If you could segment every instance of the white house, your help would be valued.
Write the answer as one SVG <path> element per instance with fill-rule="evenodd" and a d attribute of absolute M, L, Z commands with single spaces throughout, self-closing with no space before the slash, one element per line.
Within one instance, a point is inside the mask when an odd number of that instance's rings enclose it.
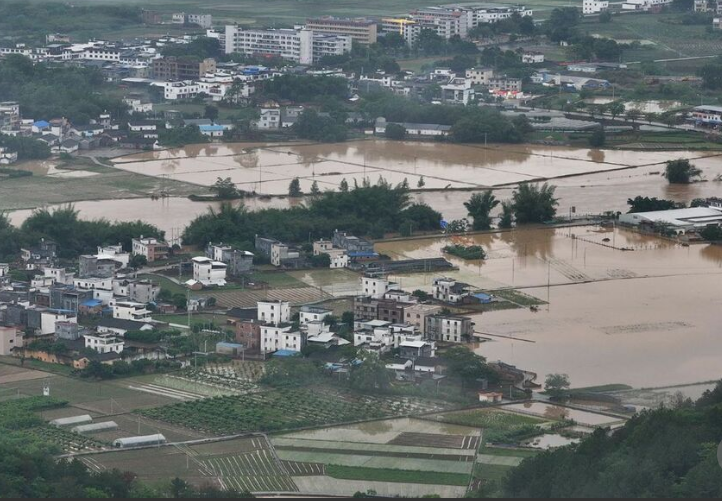
<path fill-rule="evenodd" d="M 117 302 L 113 301 L 111 305 L 113 312 L 113 319 L 128 320 L 138 322 L 151 321 L 151 311 L 147 310 L 145 304 L 127 301 L 128 302 Z"/>
<path fill-rule="evenodd" d="M 0 147 L 0 165 L 8 165 L 14 163 L 18 160 L 18 153 L 9 151 L 6 147 Z"/>
<path fill-rule="evenodd" d="M 56 324 L 62 322 L 73 323 L 77 323 L 77 316 L 73 313 L 60 310 L 43 310 L 40 314 L 40 334 L 45 335 L 54 334 L 56 331 Z"/>
<path fill-rule="evenodd" d="M 281 350 L 300 352 L 304 346 L 303 341 L 304 337 L 302 333 L 297 331 L 292 331 L 292 326 L 287 326 L 283 327 L 267 325 L 261 327 L 261 353 L 269 353 Z"/>
<path fill-rule="evenodd" d="M 545 56 L 543 53 L 533 52 L 527 52 L 522 55 L 522 62 L 525 64 L 539 64 L 545 62 Z"/>
<path fill-rule="evenodd" d="M 212 260 L 206 257 L 196 257 L 192 259 L 193 265 L 193 279 L 201 283 L 205 286 L 226 286 L 226 280 L 228 265 L 222 262 Z"/>
<path fill-rule="evenodd" d="M 280 108 L 274 107 L 260 108 L 260 118 L 254 122 L 255 127 L 260 130 L 278 130 L 281 126 L 281 112 Z"/>
<path fill-rule="evenodd" d="M 433 280 L 432 287 L 432 294 L 434 299 L 445 302 L 454 304 L 462 302 L 464 298 L 470 296 L 471 294 L 469 285 L 450 278 L 437 278 Z"/>
<path fill-rule="evenodd" d="M 471 68 L 467 69 L 465 74 L 466 78 L 472 81 L 473 85 L 488 85 L 490 80 L 494 77 L 494 70 L 490 68 Z"/>
<path fill-rule="evenodd" d="M 124 341 L 113 334 L 107 333 L 106 334 L 84 335 L 85 343 L 85 347 L 93 350 L 101 354 L 111 353 L 115 353 L 119 354 L 123 352 L 124 348 Z"/>
<path fill-rule="evenodd" d="M 9 272 L 10 268 L 9 264 L 5 263 L 0 263 L 0 278 L 7 276 Z"/>
<path fill-rule="evenodd" d="M 367 296 L 382 299 L 387 292 L 398 288 L 398 284 L 391 282 L 386 278 L 380 277 L 363 276 L 361 279 L 361 294 Z"/>
<path fill-rule="evenodd" d="M 291 308 L 289 302 L 282 301 L 263 301 L 257 303 L 257 320 L 269 324 L 277 326 L 286 323 L 290 322 L 291 316 Z"/>
<path fill-rule="evenodd" d="M 609 9 L 609 0 L 583 0 L 583 8 L 582 10 L 584 15 L 589 15 L 598 14 L 605 11 Z"/>
<path fill-rule="evenodd" d="M 0 326 L 0 356 L 9 356 L 13 354 L 12 350 L 16 347 L 22 346 L 23 334 L 20 330 L 14 327 L 8 327 Z"/>
<path fill-rule="evenodd" d="M 299 321 L 301 325 L 305 325 L 311 322 L 322 321 L 333 313 L 332 311 L 324 308 L 313 306 L 304 306 L 300 308 L 299 317 Z"/>

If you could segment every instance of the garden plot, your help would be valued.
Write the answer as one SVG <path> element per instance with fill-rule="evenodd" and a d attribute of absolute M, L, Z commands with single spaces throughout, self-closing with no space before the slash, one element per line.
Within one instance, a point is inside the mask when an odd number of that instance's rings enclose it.
<path fill-rule="evenodd" d="M 358 454 L 340 454 L 319 451 L 313 452 L 304 452 L 288 450 L 277 450 L 280 460 L 287 461 L 322 463 L 328 465 L 334 465 L 375 469 L 396 469 L 412 471 L 421 471 L 446 473 L 471 474 L 473 469 L 473 462 L 464 462 L 443 460 L 406 458 L 400 459 L 395 457 L 375 456 L 366 456 Z"/>
<path fill-rule="evenodd" d="M 144 416 L 197 430 L 221 434 L 230 434 L 260 431 L 288 430 L 344 422 L 370 420 L 393 416 L 448 410 L 449 403 L 405 397 L 372 396 L 348 391 L 321 388 L 316 390 L 302 389 L 278 389 L 269 392 L 211 398 L 141 411 Z"/>
<path fill-rule="evenodd" d="M 75 453 L 104 450 L 109 444 L 100 441 L 92 438 L 70 432 L 70 431 L 49 425 L 46 425 L 30 429 L 27 433 L 29 436 L 40 439 L 45 442 L 52 443 L 56 445 L 66 453 Z"/>
<path fill-rule="evenodd" d="M 405 432 L 389 443 L 395 445 L 402 445 L 424 447 L 442 447 L 454 449 L 477 450 L 480 444 L 480 437 L 476 436 L 440 435 Z"/>
<path fill-rule="evenodd" d="M 276 461 L 271 451 L 265 449 L 238 455 L 217 457 L 206 459 L 200 459 L 201 463 L 220 479 L 221 484 L 228 488 L 232 488 L 240 491 L 257 492 L 297 492 L 297 488 L 280 463 Z"/>
<path fill-rule="evenodd" d="M 513 441 L 515 436 L 523 434 L 528 434 L 538 427 L 540 433 L 553 423 L 551 419 L 539 416 L 523 415 L 503 411 L 496 408 L 485 408 L 479 409 L 441 414 L 433 417 L 438 421 L 460 425 L 471 426 L 483 429 L 483 442 Z"/>

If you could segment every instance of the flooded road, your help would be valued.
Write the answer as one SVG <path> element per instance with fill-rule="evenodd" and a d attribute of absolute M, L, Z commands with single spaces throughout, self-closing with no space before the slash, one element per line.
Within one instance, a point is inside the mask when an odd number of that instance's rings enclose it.
<path fill-rule="evenodd" d="M 722 340 L 719 330 L 719 312 L 722 307 L 722 246 L 697 245 L 685 247 L 629 231 L 583 227 L 570 229 L 516 231 L 505 234 L 483 235 L 459 239 L 428 239 L 378 244 L 377 250 L 398 259 L 438 256 L 441 248 L 450 242 L 477 243 L 488 249 L 489 259 L 483 262 L 470 262 L 449 258 L 460 269 L 448 275 L 483 289 L 516 287 L 551 304 L 535 313 L 525 309 L 483 313 L 474 317 L 477 331 L 494 335 L 493 341 L 478 344 L 475 351 L 493 361 L 500 360 L 537 373 L 542 383 L 546 373 L 569 373 L 574 387 L 616 383 L 628 384 L 634 387 L 653 387 L 713 380 L 721 378 Z M 391 276 L 405 288 L 430 290 L 433 274 Z M 636 248 L 628 253 L 612 249 L 604 245 Z"/>

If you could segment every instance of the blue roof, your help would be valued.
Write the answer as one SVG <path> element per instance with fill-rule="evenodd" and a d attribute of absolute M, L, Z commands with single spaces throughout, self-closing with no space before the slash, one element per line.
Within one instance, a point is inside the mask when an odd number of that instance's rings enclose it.
<path fill-rule="evenodd" d="M 81 302 L 81 306 L 92 307 L 96 307 L 102 305 L 102 300 L 93 299 L 92 300 L 88 300 L 82 303 Z"/>
<path fill-rule="evenodd" d="M 224 131 L 225 130 L 223 126 L 219 125 L 202 125 L 198 128 L 202 131 L 213 132 L 217 132 Z"/>
<path fill-rule="evenodd" d="M 484 293 L 475 293 L 473 296 L 481 300 L 481 302 L 486 303 L 491 302 L 493 298 L 489 295 Z"/>
<path fill-rule="evenodd" d="M 46 128 L 50 126 L 50 124 L 46 121 L 38 121 L 34 123 L 33 126 L 40 128 Z"/>
<path fill-rule="evenodd" d="M 272 355 L 275 357 L 291 357 L 300 355 L 300 353 L 296 351 L 286 350 L 278 350 Z"/>
<path fill-rule="evenodd" d="M 353 258 L 354 257 L 378 257 L 379 255 L 378 253 L 369 251 L 357 251 L 355 252 L 348 252 L 348 256 Z"/>

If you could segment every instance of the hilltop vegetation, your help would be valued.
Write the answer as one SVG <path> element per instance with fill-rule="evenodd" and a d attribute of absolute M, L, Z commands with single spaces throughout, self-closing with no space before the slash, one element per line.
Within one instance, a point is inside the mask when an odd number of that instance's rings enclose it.
<path fill-rule="evenodd" d="M 620 430 L 610 436 L 602 429 L 578 445 L 543 453 L 525 461 L 510 474 L 505 485 L 506 495 L 513 497 L 659 497 L 714 498 L 722 497 L 722 477 L 717 459 L 717 447 L 722 437 L 722 381 L 713 391 L 709 391 L 696 403 L 680 400 L 673 408 L 645 411 L 634 417 Z"/>

